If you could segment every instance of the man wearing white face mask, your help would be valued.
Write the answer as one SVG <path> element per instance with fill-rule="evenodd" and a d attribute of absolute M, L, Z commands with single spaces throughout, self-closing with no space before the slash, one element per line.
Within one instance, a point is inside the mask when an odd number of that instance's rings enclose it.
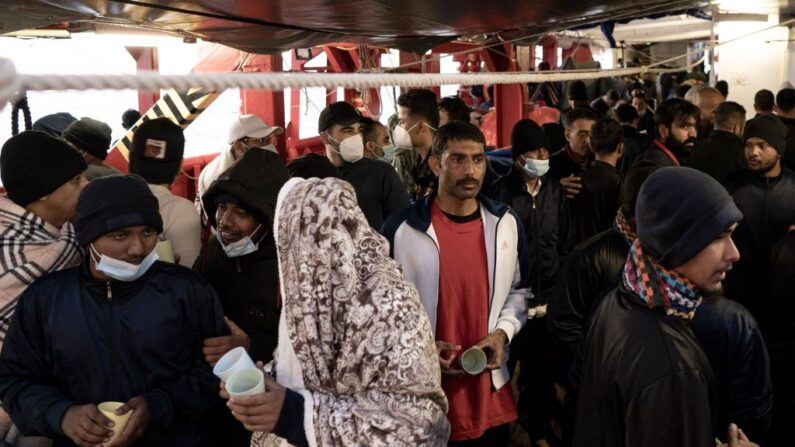
<path fill-rule="evenodd" d="M 318 130 L 326 150 L 326 156 L 339 170 L 340 178 L 349 182 L 356 192 L 358 204 L 373 229 L 379 230 L 384 221 L 395 211 L 409 205 L 409 198 L 395 170 L 387 163 L 383 161 L 364 157 L 364 142 L 362 134 L 362 117 L 354 107 L 345 102 L 336 102 L 329 105 L 321 112 L 318 124 Z"/>
<path fill-rule="evenodd" d="M 232 167 L 221 175 L 202 198 L 210 223 L 216 231 L 215 237 L 211 238 L 193 268 L 203 275 L 218 292 L 223 309 L 231 324 L 232 335 L 205 341 L 205 358 L 211 365 L 232 348 L 242 346 L 249 350 L 252 358 L 266 362 L 271 360 L 277 343 L 279 310 L 278 287 L 278 265 L 275 245 L 271 229 L 276 198 L 279 190 L 289 177 L 287 170 L 279 156 L 267 151 L 249 151 Z"/>
<path fill-rule="evenodd" d="M 267 363 L 273 359 L 273 353 L 278 343 L 278 324 L 281 305 L 279 294 L 278 261 L 272 230 L 274 210 L 278 192 L 288 178 L 288 173 L 279 155 L 265 150 L 247 151 L 236 164 L 220 175 L 202 198 L 210 225 L 215 229 L 215 236 L 210 239 L 194 266 L 194 270 L 203 275 L 217 292 L 232 334 L 204 340 L 203 353 L 208 364 L 214 365 L 223 354 L 236 347 L 244 347 L 253 359 Z M 226 408 L 221 408 L 214 416 L 213 436 L 216 444 L 233 447 L 249 447 L 252 434 L 237 423 Z"/>
<path fill-rule="evenodd" d="M 132 413 L 123 431 L 113 445 L 205 445 L 209 411 L 221 403 L 217 395 L 218 381 L 200 354 L 202 340 L 228 333 L 217 297 L 209 284 L 188 268 L 158 261 L 154 249 L 163 226 L 156 198 L 141 177 L 116 175 L 95 179 L 84 188 L 77 202 L 77 216 L 74 223 L 78 243 L 89 251 L 81 265 L 45 275 L 31 285 L 21 297 L 0 356 L 0 394 L 4 406 L 22 433 L 52 437 L 56 446 L 106 444 L 114 429 L 112 421 L 101 413 L 96 404 L 108 401 L 125 402 L 116 414 Z"/>
<path fill-rule="evenodd" d="M 569 215 L 564 191 L 559 182 L 547 174 L 549 167 L 549 141 L 543 129 L 532 120 L 522 119 L 513 127 L 511 137 L 511 149 L 514 162 L 510 173 L 500 179 L 495 185 L 495 198 L 513 208 L 522 220 L 525 231 L 530 265 L 532 298 L 529 305 L 530 314 L 538 318 L 529 318 L 527 323 L 512 342 L 511 353 L 512 367 L 518 359 L 521 364 L 518 386 L 520 393 L 517 406 L 520 424 L 525 428 L 532 441 L 537 444 L 542 440 L 550 441 L 553 432 L 549 423 L 553 412 L 544 396 L 553 395 L 554 391 L 547 366 L 544 337 L 546 333 L 544 319 L 540 318 L 546 312 L 546 306 L 556 281 L 557 274 L 565 255 L 565 244 L 568 233 Z"/>
<path fill-rule="evenodd" d="M 278 153 L 275 145 L 277 136 L 284 132 L 284 128 L 269 125 L 255 115 L 247 114 L 235 117 L 230 125 L 228 138 L 229 148 L 221 153 L 203 168 L 199 177 L 197 199 L 199 200 L 207 191 L 212 183 L 225 171 L 238 161 L 247 150 L 254 148 L 258 148 Z"/>

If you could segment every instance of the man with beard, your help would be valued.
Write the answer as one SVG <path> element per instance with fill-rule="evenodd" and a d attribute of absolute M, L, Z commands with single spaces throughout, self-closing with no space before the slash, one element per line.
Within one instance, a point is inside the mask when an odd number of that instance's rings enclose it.
<path fill-rule="evenodd" d="M 580 391 L 574 446 L 715 446 L 714 413 L 718 407 L 716 383 L 712 370 L 689 325 L 704 297 L 720 293 L 722 280 L 740 256 L 730 237 L 742 215 L 721 185 L 707 175 L 688 168 L 664 168 L 653 173 L 643 185 L 638 195 L 636 220 L 638 233 L 633 238 L 618 288 L 609 293 L 595 312 L 585 343 L 586 352 Z M 744 435 L 737 439 L 737 426 L 729 426 L 729 445 L 752 445 Z M 661 415 L 675 415 L 661 424 Z"/>
<path fill-rule="evenodd" d="M 625 180 L 626 190 L 633 191 L 639 191 L 642 184 L 651 173 L 663 167 L 680 166 L 685 165 L 687 160 L 695 145 L 700 114 L 699 109 L 690 102 L 676 98 L 664 101 L 659 107 L 655 116 L 655 120 L 658 137 L 649 148 L 640 155 L 627 174 Z M 623 209 L 630 215 L 634 215 L 636 198 L 636 194 L 625 194 L 623 198 Z"/>
<path fill-rule="evenodd" d="M 734 239 L 744 258 L 730 274 L 726 282 L 727 296 L 742 303 L 759 319 L 761 297 L 767 296 L 771 250 L 795 221 L 795 173 L 782 166 L 781 159 L 786 147 L 787 130 L 781 120 L 772 114 L 765 114 L 751 120 L 745 127 L 745 157 L 749 169 L 739 173 L 728 181 L 728 190 L 745 217 L 738 228 Z"/>
<path fill-rule="evenodd" d="M 415 284 L 436 336 L 436 344 L 443 376 L 442 386 L 449 400 L 450 409 L 448 415 L 452 430 L 449 446 L 470 445 L 508 445 L 509 425 L 517 416 L 507 365 L 507 346 L 527 321 L 530 273 L 526 236 L 521 219 L 511 208 L 479 195 L 486 172 L 485 138 L 477 127 L 469 123 L 454 121 L 440 128 L 434 138 L 428 165 L 438 177 L 437 192 L 396 213 L 387 220 L 382 231 L 390 242 L 395 260 L 403 265 L 405 278 Z M 484 371 L 467 374 L 459 365 L 460 354 L 474 345 L 484 350 L 488 358 Z"/>

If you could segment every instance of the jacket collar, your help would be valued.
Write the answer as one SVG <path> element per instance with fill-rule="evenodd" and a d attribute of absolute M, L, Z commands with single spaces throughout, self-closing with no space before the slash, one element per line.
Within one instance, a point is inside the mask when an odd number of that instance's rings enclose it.
<path fill-rule="evenodd" d="M 431 223 L 431 207 L 436 196 L 435 192 L 417 201 L 413 206 L 406 220 L 409 226 L 426 233 Z M 476 197 L 480 204 L 481 208 L 499 218 L 506 214 L 509 210 L 508 206 L 492 200 L 481 194 Z"/>
<path fill-rule="evenodd" d="M 155 262 L 143 276 L 135 281 L 127 282 L 113 280 L 109 281 L 99 280 L 93 277 L 90 270 L 91 254 L 89 253 L 84 258 L 80 268 L 80 281 L 86 288 L 94 299 L 101 301 L 115 301 L 126 300 L 134 295 L 149 282 L 156 270 L 159 269 L 159 262 Z M 108 297 L 109 288 L 112 295 L 110 299 Z"/>

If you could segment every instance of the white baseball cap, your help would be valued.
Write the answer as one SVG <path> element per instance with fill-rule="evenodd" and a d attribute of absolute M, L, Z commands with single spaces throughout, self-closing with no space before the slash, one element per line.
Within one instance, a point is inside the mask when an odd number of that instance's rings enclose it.
<path fill-rule="evenodd" d="M 231 124 L 229 131 L 229 144 L 246 137 L 255 138 L 263 138 L 273 134 L 277 135 L 284 132 L 284 128 L 276 126 L 271 127 L 255 115 L 247 114 L 236 117 Z"/>

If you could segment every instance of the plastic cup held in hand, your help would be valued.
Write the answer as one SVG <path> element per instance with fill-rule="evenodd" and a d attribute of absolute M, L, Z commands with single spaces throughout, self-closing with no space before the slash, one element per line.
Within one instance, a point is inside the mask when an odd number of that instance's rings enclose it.
<path fill-rule="evenodd" d="M 120 436 L 133 412 L 133 409 L 122 415 L 115 414 L 116 410 L 125 404 L 121 402 L 109 401 L 98 404 L 98 408 L 103 415 L 114 422 L 114 426 L 110 429 L 114 431 L 108 443 L 112 442 Z"/>
<path fill-rule="evenodd" d="M 225 388 L 230 397 L 255 395 L 260 394 L 265 392 L 264 375 L 263 371 L 256 368 L 240 370 L 231 375 L 225 382 Z"/>
<path fill-rule="evenodd" d="M 227 381 L 235 372 L 247 369 L 252 369 L 256 367 L 255 364 L 243 347 L 236 347 L 225 354 L 218 360 L 213 369 L 213 373 L 222 380 Z"/>
<path fill-rule="evenodd" d="M 487 363 L 487 357 L 484 351 L 480 347 L 473 346 L 462 353 L 459 359 L 459 363 L 462 369 L 471 375 L 477 375 L 484 371 Z"/>

